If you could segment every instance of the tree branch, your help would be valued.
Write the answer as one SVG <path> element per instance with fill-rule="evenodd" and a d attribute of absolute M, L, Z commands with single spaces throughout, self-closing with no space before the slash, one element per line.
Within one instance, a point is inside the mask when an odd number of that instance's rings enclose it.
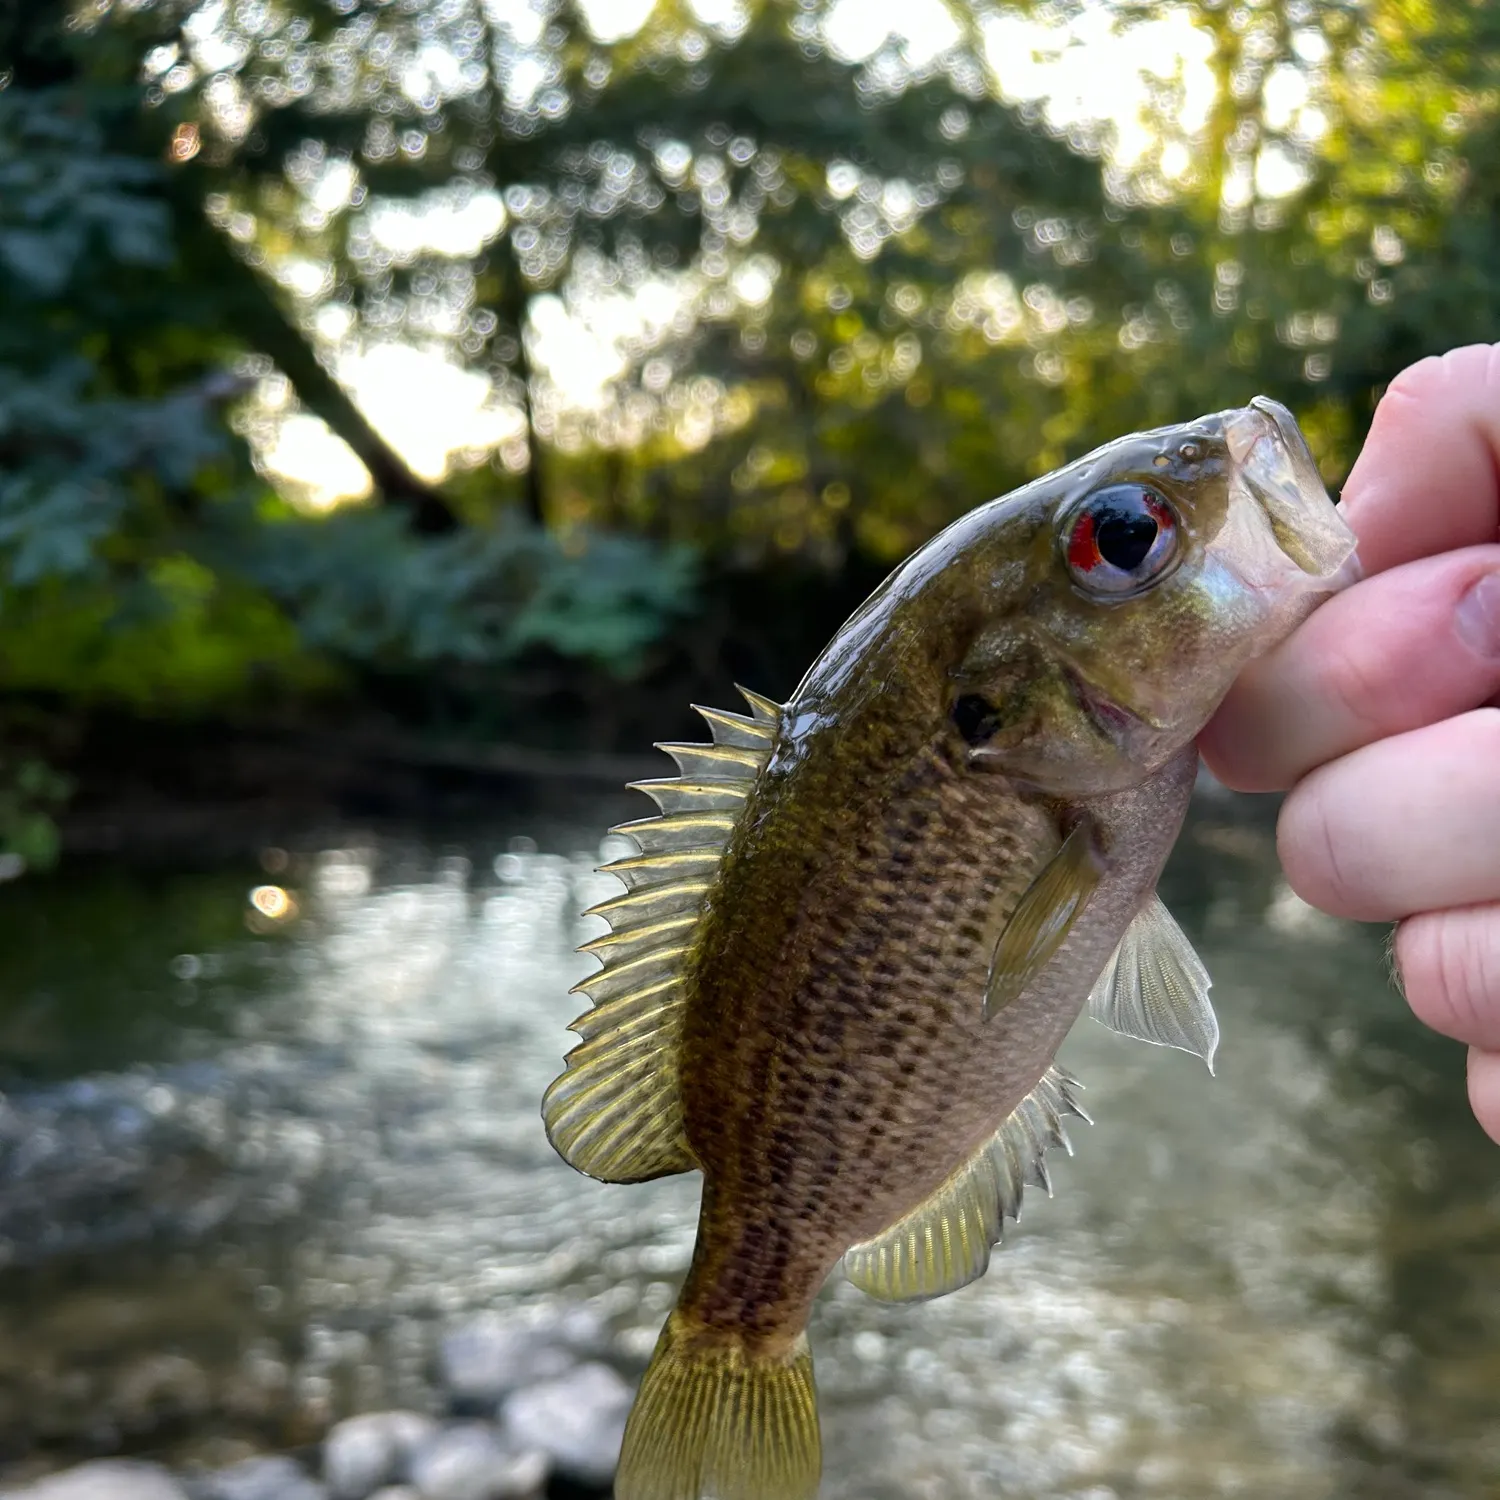
<path fill-rule="evenodd" d="M 287 314 L 262 276 L 246 263 L 204 215 L 194 173 L 180 169 L 172 173 L 169 195 L 179 250 L 199 265 L 199 274 L 226 287 L 225 305 L 234 321 L 234 332 L 247 344 L 270 357 L 292 385 L 302 403 L 350 447 L 370 473 L 381 500 L 409 510 L 412 530 L 425 535 L 446 534 L 462 524 L 441 492 L 415 474 L 373 426 L 319 358 L 308 339 Z"/>

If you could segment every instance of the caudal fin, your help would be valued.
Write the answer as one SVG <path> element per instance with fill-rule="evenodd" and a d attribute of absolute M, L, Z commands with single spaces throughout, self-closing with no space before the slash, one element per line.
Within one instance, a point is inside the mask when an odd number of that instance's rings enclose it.
<path fill-rule="evenodd" d="M 785 1356 L 754 1355 L 743 1342 L 700 1327 L 674 1310 L 661 1335 L 628 1420 L 614 1492 L 616 1500 L 815 1500 L 821 1469 L 821 1449 L 811 1355 L 804 1335 Z"/>

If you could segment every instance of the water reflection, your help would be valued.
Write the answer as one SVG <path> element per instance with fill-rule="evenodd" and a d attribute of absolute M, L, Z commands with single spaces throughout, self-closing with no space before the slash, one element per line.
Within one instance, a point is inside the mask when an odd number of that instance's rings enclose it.
<path fill-rule="evenodd" d="M 303 1442 L 347 1409 L 425 1401 L 435 1332 L 478 1308 L 589 1299 L 612 1320 L 623 1361 L 643 1361 L 688 1257 L 697 1188 L 688 1179 L 612 1189 L 579 1178 L 551 1154 L 536 1112 L 580 1003 L 565 992 L 593 963 L 571 950 L 601 925 L 574 915 L 614 887 L 592 871 L 615 802 L 447 849 L 390 838 L 267 855 L 262 867 L 147 883 L 110 871 L 9 888 L 0 910 L 0 1256 L 0 1460 L 128 1448 L 220 1463 L 253 1447 Z M 1166 895 L 1213 969 L 1224 1037 L 1217 1080 L 1191 1057 L 1127 1042 L 1087 1025 L 1067 1045 L 1097 1126 L 1078 1128 L 1052 1204 L 1037 1196 L 984 1282 L 932 1305 L 884 1308 L 837 1282 L 819 1305 L 813 1333 L 825 1413 L 829 1497 L 1368 1495 L 1484 1496 L 1500 1481 L 1492 1397 L 1500 1381 L 1500 1170 L 1463 1110 L 1459 1050 L 1422 1036 L 1384 985 L 1378 935 L 1318 918 L 1279 883 L 1263 811 L 1201 806 L 1169 873 Z"/>

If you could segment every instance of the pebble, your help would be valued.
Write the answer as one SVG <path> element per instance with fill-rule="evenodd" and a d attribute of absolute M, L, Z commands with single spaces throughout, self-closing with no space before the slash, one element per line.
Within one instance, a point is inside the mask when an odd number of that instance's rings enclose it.
<path fill-rule="evenodd" d="M 323 1442 L 321 1482 L 289 1456 L 259 1456 L 216 1471 L 178 1479 L 157 1464 L 123 1460 L 93 1461 L 17 1489 L 0 1490 L 4 1500 L 540 1500 L 552 1471 L 577 1485 L 606 1489 L 614 1475 L 632 1390 L 616 1371 L 596 1359 L 610 1346 L 606 1324 L 591 1308 L 575 1307 L 544 1318 L 483 1316 L 450 1332 L 440 1344 L 439 1371 L 454 1413 L 500 1419 L 440 1423 L 417 1412 L 400 1410 L 359 1414 L 334 1425 Z M 205 1404 L 197 1367 L 166 1357 L 140 1366 L 126 1415 L 166 1410 L 191 1415 Z"/>
<path fill-rule="evenodd" d="M 106 1460 L 87 1463 L 19 1490 L 6 1492 L 11 1500 L 186 1500 L 185 1492 L 167 1472 L 155 1465 L 129 1461 Z"/>
<path fill-rule="evenodd" d="M 328 1492 L 324 1485 L 310 1478 L 293 1459 L 282 1456 L 267 1456 L 249 1459 L 225 1469 L 197 1477 L 192 1485 L 195 1500 L 328 1500 Z"/>
<path fill-rule="evenodd" d="M 590 1485 L 605 1485 L 615 1473 L 626 1419 L 632 1399 L 631 1388 L 615 1370 L 598 1362 L 580 1365 L 561 1376 L 513 1393 L 504 1404 L 502 1416 L 504 1437 L 516 1448 L 542 1450 L 562 1474 Z"/>
<path fill-rule="evenodd" d="M 602 1321 L 587 1308 L 574 1308 L 547 1321 L 507 1319 L 492 1315 L 482 1316 L 444 1336 L 439 1349 L 439 1374 L 455 1412 L 491 1416 L 506 1396 L 520 1388 L 559 1377 L 575 1365 L 580 1354 L 603 1348 L 606 1336 Z"/>
<path fill-rule="evenodd" d="M 392 1485 L 406 1476 L 408 1463 L 415 1451 L 436 1435 L 437 1425 L 432 1419 L 414 1412 L 400 1410 L 357 1415 L 337 1424 L 326 1437 L 323 1449 L 323 1475 L 331 1500 L 362 1500 L 383 1486 Z"/>
<path fill-rule="evenodd" d="M 410 1463 L 409 1476 L 422 1500 L 528 1500 L 541 1494 L 550 1468 L 545 1454 L 536 1450 L 520 1451 L 502 1442 L 498 1434 L 486 1424 L 473 1423 L 449 1427 L 418 1448 Z"/>
<path fill-rule="evenodd" d="M 111 1400 L 112 1413 L 127 1431 L 146 1432 L 166 1423 L 198 1420 L 208 1412 L 212 1404 L 210 1379 L 200 1366 L 181 1356 L 169 1354 L 152 1354 L 138 1360 L 118 1376 Z"/>

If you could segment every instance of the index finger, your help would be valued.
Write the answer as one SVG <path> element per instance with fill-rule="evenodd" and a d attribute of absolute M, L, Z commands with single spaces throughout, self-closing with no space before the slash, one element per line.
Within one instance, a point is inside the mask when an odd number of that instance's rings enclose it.
<path fill-rule="evenodd" d="M 1472 345 L 1422 360 L 1395 377 L 1378 405 L 1367 441 L 1344 487 L 1340 510 L 1358 538 L 1358 552 L 1366 576 L 1423 557 L 1500 539 L 1500 345 Z"/>

